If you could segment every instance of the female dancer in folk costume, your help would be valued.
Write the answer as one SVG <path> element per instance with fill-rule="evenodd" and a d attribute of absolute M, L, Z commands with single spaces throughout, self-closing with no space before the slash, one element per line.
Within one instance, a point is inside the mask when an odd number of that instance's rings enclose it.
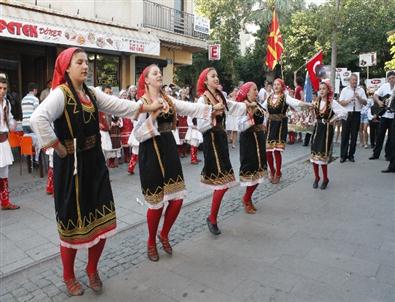
<path fill-rule="evenodd" d="M 132 152 L 128 166 L 128 173 L 133 175 L 135 167 L 138 161 L 139 147 L 139 143 L 136 138 L 135 135 L 135 129 L 137 122 L 138 121 L 134 120 L 132 121 L 133 125 L 133 129 L 128 139 L 128 145 L 132 147 Z"/>
<path fill-rule="evenodd" d="M 68 48 L 60 53 L 56 60 L 51 92 L 47 98 L 40 104 L 31 117 L 32 128 L 39 138 L 44 148 L 54 147 L 54 194 L 57 224 L 60 237 L 60 250 L 63 267 L 63 278 L 70 295 L 83 295 L 82 285 L 76 280 L 74 273 L 74 262 L 77 250 L 81 248 L 88 248 L 88 262 L 86 270 L 90 287 L 95 291 L 100 292 L 103 286 L 97 271 L 98 262 L 105 244 L 106 238 L 115 232 L 116 226 L 115 206 L 109 179 L 109 173 L 105 163 L 100 141 L 98 111 L 121 116 L 134 116 L 142 111 L 152 111 L 162 107 L 158 102 L 148 105 L 126 101 L 103 93 L 100 89 L 88 88 L 85 83 L 88 73 L 88 62 L 87 55 L 81 48 Z M 54 123 L 54 129 L 50 126 Z"/>
<path fill-rule="evenodd" d="M 120 129 L 120 135 L 121 145 L 123 152 L 124 159 L 124 163 L 129 163 L 130 159 L 130 147 L 128 143 L 128 140 L 132 131 L 133 127 L 133 123 L 131 119 L 129 118 L 122 118 L 122 126 Z M 130 97 L 130 93 L 129 95 L 128 90 L 121 90 L 118 96 L 122 99 L 126 99 L 131 100 Z"/>
<path fill-rule="evenodd" d="M 12 164 L 14 159 L 12 153 L 10 145 L 8 139 L 8 134 L 10 130 L 15 130 L 16 126 L 16 121 L 15 121 L 11 112 L 11 107 L 10 103 L 6 97 L 8 85 L 7 81 L 4 77 L 0 77 L 0 190 L 1 210 L 15 210 L 21 208 L 17 205 L 11 203 L 9 199 L 8 178 L 9 169 L 8 166 Z"/>
<path fill-rule="evenodd" d="M 134 120 L 132 121 L 133 125 L 132 130 L 128 139 L 128 145 L 132 147 L 132 152 L 129 163 L 128 168 L 128 173 L 130 174 L 134 174 L 134 170 L 136 165 L 138 161 L 139 143 L 136 139 L 134 135 L 135 127 L 138 121 Z M 129 96 L 131 100 L 136 102 L 137 100 L 137 87 L 133 85 L 131 85 L 128 90 L 129 92 Z"/>
<path fill-rule="evenodd" d="M 226 115 L 224 110 L 215 112 L 211 120 L 207 120 L 197 119 L 197 127 L 203 134 L 204 167 L 201 173 L 201 183 L 213 189 L 213 194 L 211 212 L 209 216 L 206 220 L 210 232 L 215 235 L 221 234 L 217 224 L 217 218 L 222 199 L 225 193 L 228 189 L 236 184 L 234 172 L 229 157 L 229 153 L 225 123 Z M 231 115 L 242 116 L 246 114 L 247 110 L 247 104 L 231 101 L 226 101 L 224 95 L 218 89 L 219 81 L 217 73 L 214 68 L 205 68 L 200 75 L 197 84 L 197 95 L 200 96 L 198 103 L 215 105 L 218 104 L 224 104 L 227 108 L 227 113 Z M 248 107 L 254 108 L 257 103 L 248 103 Z"/>
<path fill-rule="evenodd" d="M 256 106 L 258 107 L 248 109 L 247 115 L 239 119 L 240 143 L 240 170 L 239 174 L 240 178 L 240 185 L 246 187 L 246 191 L 243 197 L 243 203 L 245 208 L 245 212 L 249 214 L 254 214 L 256 209 L 251 200 L 252 195 L 259 183 L 262 183 L 266 174 L 267 163 L 266 162 L 266 152 L 264 127 L 265 113 L 262 107 Z M 256 101 L 258 94 L 257 85 L 253 82 L 247 82 L 240 87 L 236 100 L 242 102 L 251 103 Z"/>
<path fill-rule="evenodd" d="M 142 192 L 148 206 L 147 215 L 148 233 L 147 252 L 148 258 L 152 261 L 158 261 L 159 257 L 156 245 L 156 237 L 160 220 L 165 203 L 168 202 L 162 229 L 158 237 L 161 242 L 166 253 L 172 254 L 172 249 L 168 238 L 169 232 L 180 211 L 185 192 L 184 178 L 175 140 L 172 131 L 176 126 L 176 120 L 177 114 L 209 119 L 214 111 L 223 109 L 223 104 L 212 106 L 181 101 L 171 98 L 161 90 L 162 82 L 162 75 L 157 65 L 150 65 L 144 69 L 138 82 L 138 96 L 146 105 L 154 101 L 159 101 L 163 103 L 163 109 L 150 114 L 140 114 L 135 129 L 134 135 L 139 142 L 139 167 Z"/>
<path fill-rule="evenodd" d="M 288 125 L 287 110 L 289 105 L 296 110 L 300 110 L 301 107 L 311 107 L 311 104 L 297 100 L 284 93 L 286 87 L 282 79 L 275 79 L 273 87 L 274 93 L 270 95 L 263 104 L 263 107 L 268 111 L 268 120 L 266 142 L 266 157 L 271 173 L 271 182 L 275 184 L 279 183 L 281 176 L 282 157 L 280 153 L 284 151 L 285 147 L 286 138 L 288 130 Z M 276 168 L 274 168 L 274 163 L 273 154 L 276 162 Z"/>
<path fill-rule="evenodd" d="M 49 148 L 44 152 L 48 155 L 49 161 L 48 172 L 47 177 L 46 192 L 47 194 L 51 195 L 54 193 L 53 180 L 53 154 L 54 150 L 53 148 Z"/>
<path fill-rule="evenodd" d="M 314 128 L 312 139 L 310 160 L 313 164 L 315 179 L 313 184 L 313 188 L 317 189 L 320 180 L 319 173 L 319 165 L 321 165 L 323 176 L 323 181 L 321 185 L 322 190 L 326 189 L 329 182 L 327 168 L 327 166 L 331 159 L 333 138 L 334 134 L 334 121 L 338 119 L 343 119 L 347 118 L 347 111 L 333 99 L 333 90 L 329 82 L 321 82 L 319 88 L 319 96 L 315 102 L 313 102 L 313 108 L 316 118 L 316 124 Z"/>
<path fill-rule="evenodd" d="M 195 164 L 193 165 L 199 164 L 200 160 L 198 158 L 198 149 L 199 145 L 203 142 L 203 138 L 202 134 L 197 128 L 197 120 L 196 118 L 188 117 L 187 119 L 188 129 L 186 134 L 185 137 L 186 142 L 190 144 L 190 148 L 191 164 Z"/>
<path fill-rule="evenodd" d="M 236 148 L 237 137 L 238 133 L 238 126 L 239 118 L 236 116 L 228 115 L 226 119 L 226 129 L 229 133 L 229 141 L 230 139 L 232 149 Z M 227 100 L 234 101 L 236 101 L 236 98 L 239 90 L 236 86 L 231 93 L 227 96 Z"/>

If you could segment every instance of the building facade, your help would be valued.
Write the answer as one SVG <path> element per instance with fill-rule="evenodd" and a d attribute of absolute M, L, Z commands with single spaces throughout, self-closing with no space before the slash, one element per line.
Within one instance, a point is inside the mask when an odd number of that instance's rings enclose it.
<path fill-rule="evenodd" d="M 192 64 L 192 53 L 207 48 L 208 31 L 199 29 L 195 30 L 195 19 L 192 0 L 149 1 L 145 0 L 119 0 L 115 1 L 93 0 L 78 1 L 74 0 L 62 1 L 53 0 L 49 1 L 32 0 L 10 1 L 0 0 L 0 74 L 6 74 L 10 84 L 10 91 L 21 98 L 26 93 L 28 82 L 36 82 L 44 90 L 46 81 L 52 78 L 53 67 L 58 52 L 70 46 L 80 46 L 88 52 L 90 71 L 87 83 L 94 86 L 111 85 L 115 92 L 131 84 L 135 83 L 145 66 L 155 63 L 163 70 L 164 84 L 171 84 L 176 66 Z"/>

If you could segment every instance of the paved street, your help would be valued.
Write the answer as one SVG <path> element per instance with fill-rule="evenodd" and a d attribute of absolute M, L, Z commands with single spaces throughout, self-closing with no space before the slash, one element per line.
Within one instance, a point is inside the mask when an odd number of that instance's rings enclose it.
<path fill-rule="evenodd" d="M 4 276 L 55 256 L 59 254 L 59 239 L 56 226 L 53 199 L 45 193 L 46 178 L 40 179 L 36 170 L 34 174 L 28 174 L 23 164 L 24 171 L 20 177 L 19 163 L 14 165 L 10 177 L 10 187 L 12 201 L 22 206 L 20 210 L 13 212 L 0 212 L 1 222 L 0 234 L 1 244 L 0 274 Z M 140 205 L 136 199 L 142 200 L 138 170 L 137 166 L 136 175 L 132 176 L 126 173 L 127 165 L 123 164 L 119 168 L 110 170 L 114 196 L 117 206 L 118 230 L 121 231 L 145 221 L 145 206 Z M 185 204 L 195 201 L 204 199 L 211 193 L 205 188 L 200 186 L 199 177 L 202 165 L 189 165 L 189 157 L 182 159 L 188 193 Z M 308 148 L 302 148 L 299 144 L 291 147 L 285 156 L 284 162 L 293 161 L 307 154 Z M 239 156 L 238 149 L 231 149 L 231 156 L 234 168 L 239 169 Z M 202 151 L 198 154 L 202 158 Z"/>
<path fill-rule="evenodd" d="M 87 290 L 83 297 L 70 299 L 74 301 L 246 301 L 395 301 L 395 271 L 394 204 L 395 176 L 378 173 L 387 166 L 385 161 L 368 161 L 371 150 L 358 149 L 355 164 L 334 162 L 329 168 L 330 183 L 327 191 L 313 190 L 311 165 L 302 159 L 310 149 L 297 146 L 288 146 L 285 155 L 287 164 L 282 182 L 276 186 L 267 183 L 259 186 L 254 197 L 259 212 L 255 215 L 245 215 L 240 202 L 242 190 L 236 187 L 226 195 L 220 215 L 220 224 L 223 234 L 215 239 L 208 234 L 204 220 L 209 210 L 209 192 L 198 186 L 198 175 L 201 167 L 190 166 L 184 159 L 184 169 L 190 194 L 188 200 L 172 232 L 174 256 L 170 258 L 160 251 L 160 263 L 148 263 L 145 254 L 146 227 L 144 223 L 144 208 L 137 204 L 134 196 L 140 196 L 137 176 L 124 177 L 124 168 L 113 171 L 112 182 L 118 209 L 119 220 L 122 231 L 108 242 L 100 266 L 102 278 L 105 282 L 105 291 L 99 298 Z M 1 215 L 2 266 L 0 301 L 63 301 L 67 298 L 61 279 L 61 269 L 57 251 L 57 239 L 51 200 L 43 194 L 42 181 L 36 181 L 37 188 L 30 186 L 25 176 L 13 185 L 14 201 L 18 201 L 23 207 L 21 211 Z M 43 256 L 34 258 L 34 253 L 15 239 L 11 241 L 6 232 L 9 226 L 20 227 L 14 234 L 22 234 L 18 241 L 28 238 L 26 245 L 36 245 Z M 86 262 L 86 252 L 81 252 L 77 260 L 77 275 L 85 285 L 87 280 L 83 273 Z M 25 265 L 31 266 L 13 274 L 4 264 L 6 259 L 15 259 L 14 271 Z M 233 150 L 232 155 L 234 167 L 238 167 L 237 151 Z M 44 248 L 39 238 L 47 238 L 50 242 Z M 37 226 L 26 227 L 32 220 Z M 31 257 L 22 265 L 19 260 Z M 127 192 L 120 190 L 127 184 Z"/>

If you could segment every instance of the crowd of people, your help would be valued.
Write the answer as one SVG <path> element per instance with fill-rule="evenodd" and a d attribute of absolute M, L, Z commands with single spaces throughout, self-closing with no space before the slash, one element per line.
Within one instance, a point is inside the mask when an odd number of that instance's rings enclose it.
<path fill-rule="evenodd" d="M 147 255 L 151 261 L 158 261 L 157 238 L 168 255 L 173 253 L 169 234 L 180 212 L 186 194 L 184 177 L 180 157 L 185 156 L 188 143 L 192 164 L 199 164 L 198 147 L 203 151 L 203 163 L 200 182 L 213 191 L 210 210 L 206 220 L 209 231 L 216 236 L 221 234 L 217 219 L 223 197 L 228 189 L 237 185 L 245 186 L 245 193 L 241 201 L 247 214 L 254 214 L 258 211 L 252 201 L 252 196 L 258 185 L 267 179 L 275 186 L 282 180 L 282 154 L 285 150 L 288 136 L 288 143 L 302 142 L 302 132 L 306 132 L 303 144 L 311 147 L 310 159 L 314 176 L 313 189 L 319 188 L 321 165 L 322 177 L 321 189 L 326 190 L 329 182 L 328 165 L 331 161 L 336 127 L 341 124 L 340 162 L 354 162 L 358 133 L 361 129 L 361 145 L 367 146 L 367 116 L 375 103 L 383 110 L 371 119 L 379 119 L 372 160 L 379 157 L 387 130 L 389 133 L 385 150 L 391 165 L 383 172 L 395 172 L 394 127 L 391 105 L 381 98 L 387 95 L 395 99 L 395 72 L 388 73 L 388 83 L 383 86 L 369 99 L 362 88 L 357 86 L 357 76 L 351 75 L 349 86 L 343 89 L 336 101 L 332 85 L 327 81 L 322 81 L 312 102 L 306 102 L 303 90 L 303 80 L 295 78 L 295 90 L 286 86 L 283 79 L 268 80 L 260 91 L 254 82 L 241 83 L 227 95 L 220 84 L 220 76 L 213 67 L 204 69 L 197 80 L 196 97 L 192 98 L 190 87 L 178 88 L 174 85 L 164 86 L 161 71 L 157 65 L 149 65 L 143 71 L 137 83 L 121 90 L 118 96 L 113 95 L 111 86 L 92 88 L 85 84 L 88 73 L 87 54 L 83 49 L 73 47 L 62 51 L 56 60 L 53 78 L 41 102 L 37 97 L 37 87 L 33 82 L 29 87 L 29 92 L 22 102 L 23 119 L 22 123 L 24 134 L 35 136 L 37 148 L 45 151 L 50 157 L 47 192 L 54 194 L 56 218 L 60 241 L 60 251 L 63 268 L 63 279 L 70 295 L 82 295 L 84 290 L 74 273 L 74 262 L 78 248 L 87 248 L 89 252 L 86 270 L 90 288 L 96 292 L 101 292 L 102 284 L 98 271 L 98 263 L 106 241 L 116 230 L 116 209 L 110 182 L 109 168 L 116 168 L 119 163 L 128 163 L 128 173 L 133 174 L 138 163 L 141 188 L 147 208 L 146 217 L 148 230 Z M 8 192 L 8 168 L 14 161 L 7 139 L 8 133 L 16 128 L 6 97 L 7 81 L 0 77 L 0 193 L 2 210 L 12 210 L 20 208 L 10 202 Z M 240 166 L 238 183 L 230 160 L 229 147 L 235 146 L 238 135 L 240 139 Z M 162 229 L 157 231 L 163 215 Z"/>

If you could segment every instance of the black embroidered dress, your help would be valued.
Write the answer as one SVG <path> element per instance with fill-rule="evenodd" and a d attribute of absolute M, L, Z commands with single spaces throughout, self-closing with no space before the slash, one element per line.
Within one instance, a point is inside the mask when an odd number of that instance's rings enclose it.
<path fill-rule="evenodd" d="M 113 234 L 116 228 L 116 220 L 114 200 L 110 184 L 109 175 L 101 147 L 101 143 L 98 119 L 98 110 L 119 115 L 135 116 L 141 105 L 106 95 L 98 89 L 91 89 L 91 95 L 95 98 L 86 102 L 81 102 L 82 107 L 77 105 L 80 100 L 76 100 L 67 85 L 63 84 L 51 92 L 45 101 L 37 108 L 32 117 L 31 122 L 34 130 L 42 142 L 44 147 L 52 147 L 58 140 L 64 145 L 67 151 L 67 157 L 61 158 L 54 151 L 54 195 L 57 225 L 62 245 L 71 248 L 88 248 L 96 244 L 100 239 L 105 238 Z M 50 126 L 53 121 L 55 130 Z"/>
<path fill-rule="evenodd" d="M 263 110 L 257 106 L 254 111 L 241 119 L 239 123 L 240 139 L 240 169 L 239 174 L 241 186 L 251 186 L 263 182 L 267 167 L 266 158 L 266 147 L 265 142 L 266 138 L 263 129 L 264 118 L 265 119 Z"/>

